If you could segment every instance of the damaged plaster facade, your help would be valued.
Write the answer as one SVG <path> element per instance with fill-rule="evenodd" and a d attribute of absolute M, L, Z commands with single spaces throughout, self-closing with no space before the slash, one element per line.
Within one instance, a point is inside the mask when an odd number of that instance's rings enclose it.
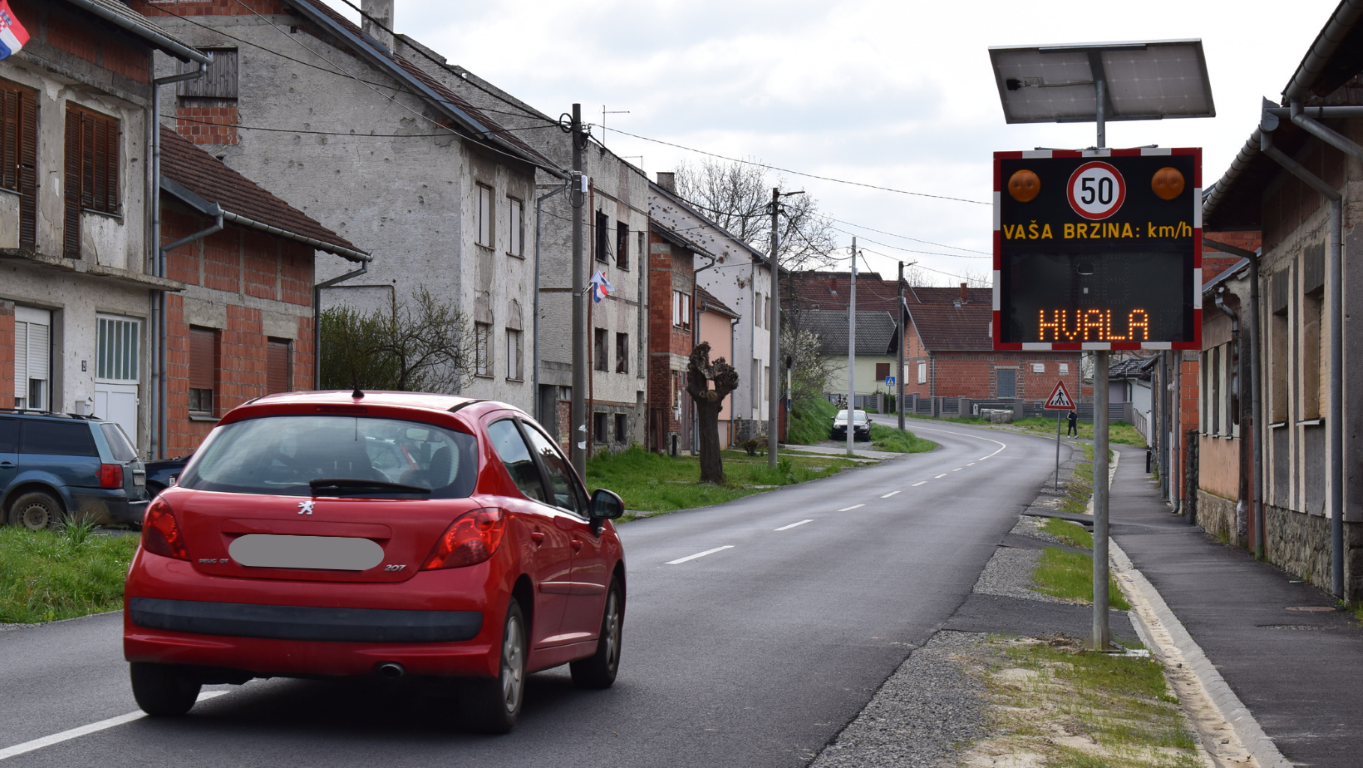
<path fill-rule="evenodd" d="M 507 402 L 529 411 L 534 406 L 531 373 L 534 230 L 522 215 L 517 223 L 511 206 L 533 209 L 536 173 L 528 148 L 518 154 L 492 140 L 475 139 L 448 114 L 455 99 L 417 96 L 421 83 L 382 44 L 319 3 L 266 0 L 188 5 L 172 0 L 135 0 L 133 7 L 200 48 L 235 51 L 237 83 L 230 102 L 240 124 L 218 140 L 193 133 L 200 120 L 182 109 L 175 127 L 231 167 L 375 257 L 366 274 L 323 292 L 322 309 L 342 304 L 364 312 L 410 301 L 423 288 L 462 311 L 468 331 L 481 341 L 471 382 L 458 394 Z M 316 280 L 332 279 L 355 268 L 338 257 L 318 257 Z M 158 57 L 158 75 L 172 74 L 175 63 Z M 501 126 L 478 115 L 496 133 Z M 255 126 L 287 129 L 258 132 Z"/>

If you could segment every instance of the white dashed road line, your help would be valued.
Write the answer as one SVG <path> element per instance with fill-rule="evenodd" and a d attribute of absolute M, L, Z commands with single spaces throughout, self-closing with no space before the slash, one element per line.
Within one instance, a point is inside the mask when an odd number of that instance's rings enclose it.
<path fill-rule="evenodd" d="M 943 473 L 934 477 L 933 479 L 939 479 L 947 476 L 947 473 Z"/>
<path fill-rule="evenodd" d="M 733 545 L 725 545 L 692 555 L 667 562 L 666 564 L 671 565 L 681 564 L 722 551 L 733 548 Z"/>
<path fill-rule="evenodd" d="M 146 717 L 145 712 L 137 711 L 64 731 L 9 747 L 0 750 L 0 760 L 3 760 L 121 725 Z M 228 693 L 230 691 L 207 691 L 199 694 L 198 701 L 202 701 Z"/>
<path fill-rule="evenodd" d="M 954 472 L 957 471 L 960 471 L 964 468 L 956 468 L 950 471 Z"/>
<path fill-rule="evenodd" d="M 811 519 L 806 519 L 801 521 L 794 523 L 775 529 L 775 531 L 783 531 L 788 530 L 814 521 Z"/>
<path fill-rule="evenodd" d="M 911 488 L 912 487 L 917 487 L 927 483 L 929 481 L 920 481 L 920 482 L 912 484 Z"/>
<path fill-rule="evenodd" d="M 901 491 L 896 490 L 896 491 L 891 492 L 880 497 L 882 499 L 886 499 L 891 497 L 900 493 Z"/>
<path fill-rule="evenodd" d="M 854 510 L 866 506 L 863 504 L 857 504 L 849 507 L 837 510 L 839 512 L 845 512 Z"/>

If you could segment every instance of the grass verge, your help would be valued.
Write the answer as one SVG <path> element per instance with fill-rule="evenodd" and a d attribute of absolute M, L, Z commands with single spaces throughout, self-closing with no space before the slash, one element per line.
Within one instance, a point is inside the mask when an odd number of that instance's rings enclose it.
<path fill-rule="evenodd" d="M 1093 540 L 1092 534 L 1079 524 L 1055 518 L 1048 518 L 1041 527 L 1042 531 L 1055 536 L 1071 546 L 1092 550 Z"/>
<path fill-rule="evenodd" d="M 876 450 L 898 453 L 915 453 L 931 451 L 939 446 L 935 442 L 915 435 L 906 429 L 903 433 L 898 428 L 871 423 L 871 441 Z"/>
<path fill-rule="evenodd" d="M 1093 586 L 1093 558 L 1089 555 L 1069 552 L 1056 547 L 1048 547 L 1044 552 L 1032 577 L 1036 591 L 1076 603 L 1092 604 Z M 1131 609 L 1114 580 L 1110 575 L 1108 600 L 1110 607 L 1121 610 Z"/>
<path fill-rule="evenodd" d="M 73 524 L 59 532 L 26 530 L 12 525 L 0 529 L 0 623 L 35 623 L 65 619 L 122 608 L 124 580 L 139 540 L 134 536 L 109 537 L 94 534 L 90 525 Z"/>
<path fill-rule="evenodd" d="M 722 486 L 699 482 L 699 460 L 695 457 L 673 457 L 648 452 L 636 446 L 623 452 L 599 455 L 587 461 L 587 483 L 589 489 L 608 488 L 619 494 L 630 511 L 662 512 L 717 504 L 767 490 L 774 486 L 788 485 L 829 476 L 859 463 L 831 456 L 782 456 L 776 469 L 769 467 L 765 456 L 751 457 L 740 451 L 726 451 L 722 453 L 727 483 Z M 634 515 L 627 515 L 624 520 L 634 519 Z"/>
<path fill-rule="evenodd" d="M 1202 766 L 1191 730 L 1168 686 L 1160 663 L 1147 658 L 1084 652 L 1077 640 L 1060 638 L 991 638 L 970 671 L 984 683 L 990 703 L 989 713 L 997 734 L 974 745 L 964 762 L 971 765 L 991 764 L 991 758 L 1033 757 L 1017 764 L 1042 764 L 1056 768 L 1196 768 Z"/>
<path fill-rule="evenodd" d="M 787 443 L 801 445 L 813 445 L 830 438 L 832 419 L 836 416 L 838 408 L 820 397 L 805 403 L 798 402 L 793 410 L 787 434 Z"/>
<path fill-rule="evenodd" d="M 1109 424 L 1109 442 L 1144 447 L 1146 442 L 1130 423 L 1120 420 L 1111 420 Z M 1056 428 L 1056 420 L 1051 417 L 1029 417 L 1011 422 L 1012 425 L 1040 435 L 1054 435 Z M 967 417 L 943 417 L 934 420 L 986 426 L 992 425 L 989 420 L 981 417 L 969 416 Z M 1079 439 L 1093 439 L 1093 426 L 1091 422 L 1080 421 L 1077 426 Z M 916 415 L 915 418 L 926 419 L 930 417 Z M 1062 434 L 1065 429 L 1062 423 Z"/>

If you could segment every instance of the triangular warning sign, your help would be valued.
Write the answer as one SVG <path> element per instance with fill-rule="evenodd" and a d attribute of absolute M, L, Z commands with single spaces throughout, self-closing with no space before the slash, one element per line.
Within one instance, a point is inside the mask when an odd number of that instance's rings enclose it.
<path fill-rule="evenodd" d="M 1058 381 L 1056 386 L 1052 393 L 1044 405 L 1044 409 L 1075 410 L 1075 405 L 1066 388 L 1063 381 Z"/>

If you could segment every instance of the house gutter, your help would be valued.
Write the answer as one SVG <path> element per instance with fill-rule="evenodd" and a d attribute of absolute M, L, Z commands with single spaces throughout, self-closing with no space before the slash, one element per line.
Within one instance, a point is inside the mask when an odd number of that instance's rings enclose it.
<path fill-rule="evenodd" d="M 544 425 L 544 416 L 541 405 L 540 382 L 540 298 L 542 207 L 544 201 L 567 190 L 573 181 L 570 175 L 560 187 L 536 199 L 536 236 L 534 266 L 534 276 L 532 362 L 533 366 L 532 380 L 535 420 Z"/>
<path fill-rule="evenodd" d="M 1331 520 L 1331 553 L 1332 593 L 1338 597 L 1344 597 L 1343 540 L 1343 453 L 1342 396 L 1343 381 L 1342 306 L 1342 195 L 1336 190 L 1273 145 L 1271 131 L 1277 127 L 1279 118 L 1265 111 L 1261 124 L 1261 152 L 1330 201 L 1329 225 L 1330 242 L 1327 280 L 1329 284 L 1329 363 L 1330 375 L 1328 391 L 1329 408 L 1327 421 L 1329 452 L 1329 508 Z M 1363 159 L 1363 149 L 1334 133 L 1335 138 L 1345 145 L 1342 149 L 1358 159 Z M 1309 119 L 1301 115 L 1293 102 L 1292 121 L 1305 129 Z M 1314 126 L 1327 132 L 1324 126 Z"/>
<path fill-rule="evenodd" d="M 1363 15 L 1363 0 L 1343 0 L 1309 49 L 1284 92 L 1284 96 L 1291 102 L 1299 102 L 1308 97 L 1310 91 L 1353 28 Z"/>
<path fill-rule="evenodd" d="M 1262 407 L 1262 380 L 1260 368 L 1259 269 L 1260 252 L 1254 252 L 1209 240 L 1204 237 L 1204 246 L 1249 260 L 1250 300 L 1248 318 L 1249 329 L 1251 402 L 1250 437 L 1253 449 L 1253 463 L 1252 512 L 1255 522 L 1255 553 L 1261 560 L 1265 555 L 1265 518 L 1262 499 L 1264 486 L 1262 433 L 1261 426 L 1264 422 Z"/>
<path fill-rule="evenodd" d="M 267 233 L 309 245 L 319 250 L 341 256 L 353 262 L 372 262 L 372 255 L 361 251 L 332 244 L 257 221 L 223 210 L 222 215 L 227 221 L 243 226 L 263 231 Z"/>
<path fill-rule="evenodd" d="M 157 449 L 161 458 L 166 458 L 168 388 L 166 376 L 166 350 L 167 328 L 165 300 L 165 293 L 159 293 L 158 331 L 158 344 L 156 393 L 157 425 Z M 214 216 L 214 225 L 158 248 L 157 262 L 162 273 L 164 273 L 167 252 L 221 231 L 224 227 L 224 214 L 218 206 L 213 205 L 207 213 Z"/>

